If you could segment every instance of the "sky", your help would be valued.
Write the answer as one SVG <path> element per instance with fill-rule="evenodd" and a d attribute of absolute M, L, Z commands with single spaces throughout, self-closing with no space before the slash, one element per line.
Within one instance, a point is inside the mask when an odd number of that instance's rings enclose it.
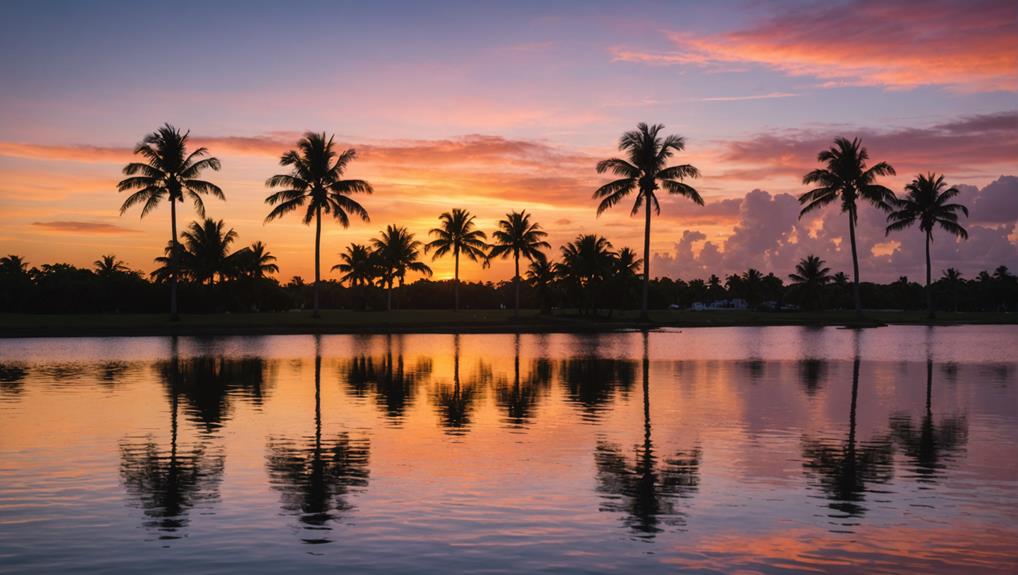
<path fill-rule="evenodd" d="M 707 201 L 701 208 L 680 197 L 666 197 L 652 227 L 651 273 L 687 279 L 758 269 L 786 277 L 800 258 L 815 252 L 836 271 L 850 271 L 846 216 L 833 207 L 799 220 L 797 196 L 808 190 L 800 180 L 835 136 L 861 137 L 873 160 L 890 162 L 899 174 L 882 181 L 898 193 L 919 172 L 943 173 L 971 209 L 968 242 L 935 235 L 934 265 L 960 268 L 968 278 L 1002 264 L 1018 270 L 1018 8 L 1014 1 L 609 2 L 65 2 L 5 1 L 0 76 L 0 252 L 23 255 L 33 265 L 60 261 L 88 267 L 102 254 L 113 254 L 148 273 L 171 234 L 167 204 L 147 216 L 118 210 L 125 196 L 114 189 L 137 141 L 167 121 L 185 131 L 222 161 L 223 169 L 207 176 L 226 193 L 227 201 L 207 200 L 208 214 L 238 231 L 238 248 L 260 239 L 278 259 L 281 279 L 313 277 L 313 230 L 295 216 L 265 224 L 266 177 L 285 172 L 277 160 L 306 131 L 324 131 L 359 153 L 346 175 L 370 181 L 376 193 L 361 198 L 371 222 L 325 222 L 322 268 L 328 270 L 349 242 L 366 242 L 388 224 L 405 225 L 423 241 L 441 213 L 457 206 L 471 211 L 488 232 L 507 211 L 527 209 L 548 232 L 555 256 L 562 244 L 583 233 L 602 233 L 617 247 L 642 248 L 643 222 L 627 201 L 597 218 L 593 191 L 607 180 L 594 172 L 597 161 L 617 154 L 618 137 L 639 122 L 662 123 L 688 145 L 673 161 L 697 166 L 703 176 L 690 182 Z M 904 275 L 919 281 L 924 272 L 922 234 L 916 229 L 884 237 L 884 214 L 867 207 L 860 214 L 859 239 L 863 280 L 890 281 Z M 511 263 L 498 261 L 490 270 L 469 262 L 461 266 L 464 279 L 500 280 L 511 275 Z M 452 277 L 451 259 L 433 261 L 436 278 Z M 198 218 L 186 204 L 180 221 Z"/>

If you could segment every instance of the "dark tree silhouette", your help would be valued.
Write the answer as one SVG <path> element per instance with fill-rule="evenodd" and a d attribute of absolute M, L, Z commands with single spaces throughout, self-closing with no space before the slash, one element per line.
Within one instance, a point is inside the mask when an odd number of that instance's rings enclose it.
<path fill-rule="evenodd" d="M 277 273 L 279 269 L 275 262 L 277 258 L 269 252 L 267 247 L 262 241 L 256 241 L 250 245 L 232 254 L 234 272 L 240 276 L 256 279 L 261 279 Z"/>
<path fill-rule="evenodd" d="M 439 386 L 435 394 L 434 405 L 440 416 L 445 432 L 451 435 L 463 435 L 468 431 L 471 423 L 472 412 L 479 397 L 479 384 L 487 378 L 483 372 L 465 383 L 461 382 L 460 370 L 461 354 L 460 334 L 453 334 L 454 358 L 453 384 L 451 389 L 446 386 Z"/>
<path fill-rule="evenodd" d="M 526 277 L 529 284 L 536 289 L 540 302 L 542 314 L 550 314 L 552 310 L 552 296 L 553 286 L 557 278 L 556 267 L 548 259 L 543 257 L 532 260 L 527 268 Z"/>
<path fill-rule="evenodd" d="M 475 262 L 481 260 L 487 265 L 486 253 L 487 247 L 486 240 L 487 236 L 483 231 L 476 229 L 474 222 L 475 217 L 466 210 L 456 208 L 449 212 L 440 214 L 441 226 L 430 230 L 429 234 L 436 238 L 424 246 L 425 254 L 434 249 L 433 260 L 452 252 L 454 259 L 454 311 L 458 311 L 460 306 L 459 291 L 459 259 L 461 254 Z"/>
<path fill-rule="evenodd" d="M 619 202 L 635 190 L 637 194 L 631 215 L 638 214 L 642 205 L 645 209 L 643 285 L 641 305 L 641 318 L 645 321 L 649 320 L 648 305 L 650 274 L 649 265 L 652 209 L 659 214 L 660 208 L 656 192 L 661 186 L 670 194 L 681 195 L 702 206 L 704 202 L 698 191 L 681 180 L 699 177 L 699 172 L 694 166 L 687 164 L 666 167 L 668 161 L 674 153 L 681 152 L 685 149 L 685 141 L 681 136 L 671 135 L 661 138 L 660 133 L 665 127 L 659 124 L 649 126 L 644 123 L 639 123 L 636 130 L 627 132 L 620 138 L 618 149 L 626 155 L 626 159 L 612 158 L 598 162 L 596 169 L 600 175 L 608 172 L 619 178 L 598 188 L 593 197 L 601 200 L 596 211 L 599 215 Z"/>
<path fill-rule="evenodd" d="M 432 276 L 432 269 L 426 264 L 419 261 L 421 242 L 415 239 L 415 236 L 404 227 L 390 225 L 382 231 L 379 238 L 372 239 L 372 243 L 379 267 L 382 271 L 382 277 L 387 286 L 387 310 L 392 311 L 392 294 L 394 282 L 398 279 L 400 288 L 404 285 L 406 275 L 409 271 L 419 273 L 428 277 Z"/>
<path fill-rule="evenodd" d="M 332 267 L 332 271 L 339 271 L 341 275 L 341 281 L 345 282 L 352 288 L 360 293 L 362 309 L 367 309 L 367 295 L 366 291 L 380 276 L 380 269 L 377 255 L 366 245 L 352 242 L 340 255 L 340 263 Z"/>
<path fill-rule="evenodd" d="M 286 152 L 280 159 L 280 165 L 291 168 L 291 173 L 272 176 L 266 182 L 266 187 L 283 189 L 266 197 L 266 203 L 275 206 L 266 217 L 266 221 L 271 221 L 306 205 L 303 221 L 306 226 L 315 220 L 315 280 L 313 300 L 314 317 L 320 317 L 319 293 L 321 276 L 320 271 L 321 213 L 330 214 L 344 227 L 349 227 L 351 213 L 366 222 L 370 219 L 366 209 L 350 196 L 356 193 L 372 193 L 372 186 L 366 180 L 344 179 L 344 173 L 349 164 L 356 156 L 355 149 L 348 149 L 340 154 L 335 151 L 333 136 L 309 132 L 297 142 L 297 149 Z"/>
<path fill-rule="evenodd" d="M 512 379 L 510 383 L 505 377 L 500 377 L 496 387 L 496 400 L 498 404 L 504 411 L 503 421 L 511 428 L 525 428 L 532 420 L 535 407 L 550 383 L 551 371 L 551 364 L 546 360 L 536 360 L 531 367 L 530 371 L 526 378 L 521 378 L 520 353 L 520 334 L 516 333 L 514 337 L 514 362 Z"/>
<path fill-rule="evenodd" d="M 130 268 L 121 260 L 117 259 L 115 255 L 104 255 L 93 262 L 94 273 L 101 278 L 108 278 L 117 276 L 119 274 L 131 273 Z"/>
<path fill-rule="evenodd" d="M 187 147 L 189 132 L 182 133 L 168 123 L 146 137 L 136 146 L 134 153 L 143 157 L 145 162 L 133 162 L 124 167 L 123 172 L 126 177 L 117 184 L 118 192 L 133 191 L 120 208 L 121 215 L 135 205 L 143 204 L 141 218 L 155 209 L 164 198 L 171 203 L 171 245 L 177 246 L 176 203 L 190 199 L 200 217 L 206 217 L 202 195 L 210 195 L 226 200 L 220 187 L 199 178 L 206 169 L 219 170 L 221 165 L 218 159 L 208 156 L 208 149 L 201 147 L 188 154 Z M 176 262 L 170 260 L 170 301 L 171 320 L 178 320 Z M 170 257 L 177 255 L 178 251 L 171 248 Z"/>
<path fill-rule="evenodd" d="M 493 242 L 488 255 L 488 259 L 513 257 L 514 263 L 514 274 L 513 279 L 515 296 L 514 315 L 518 318 L 520 306 L 520 283 L 521 279 L 519 263 L 521 256 L 531 261 L 545 257 L 542 250 L 551 248 L 550 244 L 543 239 L 548 236 L 538 223 L 531 221 L 531 216 L 524 211 L 507 213 L 505 218 L 498 222 L 498 228 L 492 235 Z"/>
<path fill-rule="evenodd" d="M 314 379 L 315 401 L 315 429 L 313 438 L 294 440 L 283 438 L 270 438 L 268 442 L 267 466 L 273 488 L 280 492 L 283 510 L 297 515 L 302 528 L 313 533 L 301 538 L 304 543 L 313 544 L 327 543 L 331 541 L 323 532 L 331 529 L 330 525 L 353 508 L 348 500 L 351 495 L 367 487 L 369 479 L 369 464 L 370 442 L 367 438 L 353 438 L 346 432 L 341 432 L 331 439 L 323 439 L 321 404 L 321 337 L 315 335 Z"/>
<path fill-rule="evenodd" d="M 346 370 L 346 379 L 348 387 L 358 396 L 364 396 L 368 390 L 373 392 L 378 407 L 395 427 L 401 426 L 404 414 L 413 404 L 419 386 L 432 375 L 432 363 L 430 359 L 420 359 L 407 367 L 402 350 L 402 336 L 386 334 L 386 352 L 382 357 L 377 359 L 364 355 L 357 356 L 350 361 Z M 393 349 L 393 337 L 400 341 L 400 350 L 394 354 Z"/>
<path fill-rule="evenodd" d="M 815 306 L 818 310 L 823 308 L 822 290 L 825 285 L 831 281 L 830 269 L 825 266 L 825 261 L 814 255 L 809 255 L 797 264 L 795 273 L 789 274 L 789 278 L 794 282 L 790 285 L 799 290 L 801 302 L 810 307 Z"/>
<path fill-rule="evenodd" d="M 826 167 L 813 170 L 804 176 L 803 184 L 818 186 L 798 198 L 803 205 L 799 217 L 839 200 L 842 211 L 847 213 L 849 218 L 849 233 L 853 262 L 853 295 L 856 314 L 861 317 L 862 306 L 859 288 L 859 266 L 855 232 L 858 219 L 858 200 L 862 200 L 888 212 L 895 197 L 891 190 L 876 183 L 877 176 L 896 175 L 893 167 L 884 161 L 867 168 L 868 153 L 858 138 L 850 140 L 840 137 L 835 139 L 834 146 L 819 153 L 817 159 Z"/>
<path fill-rule="evenodd" d="M 652 538 L 663 529 L 659 525 L 680 526 L 684 524 L 684 515 L 676 506 L 680 500 L 691 498 L 698 490 L 700 480 L 699 471 L 702 454 L 699 446 L 689 451 L 682 451 L 660 461 L 654 450 L 650 414 L 648 333 L 643 332 L 642 376 L 644 431 L 642 445 L 634 446 L 634 457 L 631 463 L 621 447 L 602 440 L 598 442 L 595 454 L 597 470 L 598 492 L 604 496 L 600 510 L 624 514 L 624 524 L 642 538 Z"/>
<path fill-rule="evenodd" d="M 945 190 L 946 185 L 943 175 L 930 174 L 926 175 L 919 174 L 914 180 L 905 187 L 906 195 L 893 201 L 894 210 L 888 216 L 887 234 L 893 231 L 903 230 L 917 223 L 925 238 L 926 282 L 925 286 L 928 314 L 931 319 L 935 317 L 931 272 L 932 266 L 930 249 L 933 237 L 933 229 L 937 226 L 954 235 L 963 239 L 968 239 L 968 231 L 958 223 L 959 212 L 968 217 L 968 210 L 966 206 L 949 201 L 961 193 L 957 188 L 951 187 Z"/>

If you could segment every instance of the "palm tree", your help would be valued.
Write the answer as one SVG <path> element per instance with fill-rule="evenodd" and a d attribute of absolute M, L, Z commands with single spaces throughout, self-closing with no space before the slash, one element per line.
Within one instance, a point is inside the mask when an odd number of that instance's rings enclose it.
<path fill-rule="evenodd" d="M 681 136 L 671 135 L 662 138 L 658 135 L 665 126 L 658 124 L 650 126 L 644 123 L 638 123 L 637 130 L 627 132 L 620 138 L 618 149 L 626 154 L 626 159 L 612 158 L 598 162 L 596 169 L 599 174 L 610 172 L 619 178 L 602 186 L 595 191 L 594 199 L 602 199 L 597 210 L 598 215 L 613 206 L 636 189 L 637 194 L 631 215 L 637 215 L 642 205 L 645 209 L 643 285 L 641 309 L 641 319 L 648 321 L 649 271 L 651 223 L 651 210 L 661 213 L 656 191 L 661 186 L 669 193 L 683 196 L 702 206 L 704 202 L 698 191 L 681 180 L 699 177 L 699 172 L 694 166 L 687 164 L 666 167 L 666 163 L 673 154 L 685 150 L 685 141 Z"/>
<path fill-rule="evenodd" d="M 875 183 L 877 176 L 896 175 L 893 167 L 885 162 L 880 162 L 871 167 L 867 167 L 868 153 L 857 137 L 851 141 L 841 137 L 834 139 L 834 146 L 818 154 L 818 160 L 827 166 L 810 172 L 802 178 L 805 185 L 817 184 L 816 188 L 800 196 L 798 201 L 805 206 L 800 211 L 799 217 L 841 199 L 841 210 L 849 214 L 849 232 L 853 263 L 853 293 L 856 315 L 861 316 L 862 306 L 859 288 L 859 269 L 855 230 L 858 219 L 857 199 L 862 199 L 885 211 L 889 211 L 895 198 L 893 192 L 884 186 Z"/>
<path fill-rule="evenodd" d="M 261 279 L 266 277 L 279 271 L 278 265 L 274 263 L 277 258 L 267 251 L 267 247 L 260 241 L 256 241 L 251 245 L 236 252 L 235 256 L 237 271 L 241 274 L 248 277 L 256 279 Z"/>
<path fill-rule="evenodd" d="M 419 260 L 420 254 L 421 242 L 416 240 L 414 234 L 410 232 L 404 227 L 389 225 L 381 234 L 379 238 L 372 239 L 372 244 L 377 255 L 379 264 L 383 271 L 382 276 L 387 288 L 387 308 L 390 312 L 392 308 L 392 293 L 394 281 L 398 279 L 400 287 L 403 286 L 407 272 L 416 272 L 430 277 L 433 273 L 430 267 Z"/>
<path fill-rule="evenodd" d="M 531 221 L 530 215 L 525 211 L 507 213 L 505 218 L 499 221 L 498 228 L 492 235 L 494 242 L 490 247 L 488 259 L 499 257 L 504 259 L 512 255 L 514 262 L 515 317 L 519 317 L 520 301 L 520 272 L 519 263 L 521 256 L 531 261 L 545 257 L 541 249 L 550 249 L 550 244 L 543 239 L 548 235 L 541 228 L 540 224 Z"/>
<path fill-rule="evenodd" d="M 530 262 L 526 274 L 527 280 L 537 291 L 539 299 L 541 303 L 541 312 L 545 314 L 551 313 L 551 287 L 557 278 L 556 267 L 546 258 L 536 258 Z"/>
<path fill-rule="evenodd" d="M 126 177 L 117 184 L 118 192 L 133 191 L 120 208 L 121 215 L 136 204 L 143 204 L 141 218 L 155 209 L 164 198 L 170 200 L 171 212 L 171 243 L 177 246 L 176 203 L 191 199 L 198 216 L 205 218 L 205 209 L 201 195 L 210 195 L 225 200 L 224 194 L 218 186 L 199 178 L 206 169 L 219 170 L 221 165 L 216 157 L 208 157 L 208 150 L 202 146 L 190 153 L 186 152 L 189 132 L 183 133 L 168 123 L 147 136 L 134 148 L 134 153 L 143 157 L 145 162 L 132 162 L 123 168 L 123 173 Z M 177 283 L 176 270 L 179 262 L 170 259 L 170 308 L 172 321 L 178 320 L 177 303 Z M 171 259 L 178 254 L 180 250 L 170 250 Z"/>
<path fill-rule="evenodd" d="M 117 259 L 115 255 L 104 255 L 93 262 L 94 272 L 97 276 L 105 278 L 112 277 L 118 274 L 131 272 L 129 268 L 123 261 Z"/>
<path fill-rule="evenodd" d="M 376 255 L 365 244 L 351 243 L 340 255 L 340 263 L 332 267 L 331 271 L 341 271 L 341 281 L 346 282 L 353 288 L 363 292 L 366 287 L 372 285 L 378 276 L 378 264 Z M 363 307 L 367 306 L 366 296 L 362 301 Z"/>
<path fill-rule="evenodd" d="M 433 260 L 445 255 L 452 251 L 455 263 L 454 272 L 454 310 L 459 311 L 459 257 L 461 253 L 474 262 L 485 258 L 485 252 L 487 245 L 485 241 L 487 237 L 484 232 L 475 228 L 474 221 L 475 217 L 466 210 L 455 208 L 450 212 L 446 212 L 440 215 L 441 226 L 430 230 L 429 234 L 436 238 L 424 246 L 425 254 L 434 249 Z"/>
<path fill-rule="evenodd" d="M 750 268 L 742 275 L 742 285 L 747 303 L 749 307 L 754 309 L 758 307 L 761 300 L 764 276 L 760 271 L 754 268 Z"/>
<path fill-rule="evenodd" d="M 15 255 L 11 254 L 0 258 L 0 272 L 16 275 L 27 273 L 27 263 L 22 256 Z"/>
<path fill-rule="evenodd" d="M 826 262 L 817 256 L 811 254 L 797 263 L 795 273 L 789 274 L 789 278 L 793 281 L 792 286 L 798 287 L 803 295 L 801 301 L 814 301 L 818 308 L 822 308 L 821 292 L 824 285 L 831 281 L 830 269 L 824 266 Z"/>
<path fill-rule="evenodd" d="M 573 241 L 561 246 L 562 260 L 558 267 L 560 275 L 569 281 L 576 290 L 577 306 L 582 313 L 585 309 L 596 314 L 598 300 L 597 296 L 602 286 L 615 271 L 614 265 L 617 256 L 612 249 L 612 244 L 603 236 L 588 234 L 579 236 Z"/>
<path fill-rule="evenodd" d="M 281 156 L 280 165 L 291 168 L 291 173 L 272 176 L 265 182 L 268 188 L 284 188 L 268 196 L 265 200 L 267 204 L 275 206 L 266 217 L 266 221 L 271 221 L 306 205 L 303 221 L 306 226 L 315 220 L 315 281 L 313 294 L 314 318 L 319 317 L 321 219 L 322 213 L 331 214 L 344 228 L 349 226 L 351 213 L 366 222 L 370 220 L 364 207 L 350 196 L 354 193 L 372 193 L 373 189 L 367 181 L 343 178 L 346 167 L 356 156 L 356 151 L 351 148 L 337 155 L 332 135 L 326 140 L 326 134 L 308 132 L 298 141 L 296 150 L 290 150 Z"/>
<path fill-rule="evenodd" d="M 953 186 L 945 190 L 946 185 L 943 175 L 930 174 L 924 175 L 920 174 L 905 187 L 906 193 L 905 197 L 893 201 L 894 210 L 888 216 L 888 224 L 886 234 L 907 228 L 918 222 L 919 228 L 925 235 L 926 277 L 926 297 L 929 317 L 932 319 L 935 315 L 932 291 L 930 246 L 932 242 L 933 227 L 939 226 L 946 231 L 963 239 L 968 239 L 967 230 L 958 223 L 958 211 L 968 217 L 968 209 L 965 205 L 949 202 L 961 192 Z"/>
<path fill-rule="evenodd" d="M 184 259 L 185 266 L 189 269 L 195 281 L 200 282 L 206 282 L 210 285 L 214 285 L 216 273 L 222 279 L 231 274 L 233 264 L 236 260 L 236 253 L 230 255 L 229 248 L 238 235 L 232 228 L 226 229 L 224 221 L 207 218 L 200 222 L 192 222 L 181 235 L 186 251 L 181 254 Z"/>
<path fill-rule="evenodd" d="M 944 283 L 951 294 L 952 298 L 954 311 L 958 312 L 958 293 L 961 287 L 965 282 L 960 271 L 952 267 L 942 271 L 942 277 L 940 281 Z"/>

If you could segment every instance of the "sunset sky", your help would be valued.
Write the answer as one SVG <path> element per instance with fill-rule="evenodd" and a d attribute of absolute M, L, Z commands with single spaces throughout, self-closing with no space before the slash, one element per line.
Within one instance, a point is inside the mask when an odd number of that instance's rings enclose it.
<path fill-rule="evenodd" d="M 124 196 L 114 188 L 136 142 L 166 121 L 186 130 L 224 163 L 222 171 L 207 176 L 223 188 L 228 201 L 207 200 L 208 214 L 237 229 L 241 246 L 261 239 L 279 259 L 280 279 L 313 275 L 313 231 L 295 216 L 265 225 L 265 178 L 281 171 L 277 158 L 307 130 L 328 132 L 359 153 L 347 176 L 371 181 L 376 194 L 360 198 L 372 219 L 344 229 L 330 220 L 323 234 L 323 269 L 351 241 L 364 242 L 390 223 L 406 225 L 423 240 L 441 212 L 458 206 L 472 211 L 486 231 L 508 210 L 528 209 L 549 232 L 554 250 L 580 233 L 602 233 L 617 246 L 642 247 L 643 218 L 630 218 L 631 200 L 597 219 L 591 193 L 604 180 L 593 170 L 597 160 L 613 155 L 619 134 L 640 122 L 659 123 L 687 139 L 687 150 L 675 163 L 694 163 L 704 176 L 692 182 L 708 202 L 702 209 L 681 198 L 667 198 L 654 222 L 652 274 L 691 278 L 757 268 L 786 277 L 800 257 L 817 252 L 837 271 L 849 271 L 846 218 L 834 207 L 797 221 L 801 178 L 835 135 L 861 136 L 873 159 L 893 163 L 899 175 L 884 182 L 897 191 L 919 171 L 944 172 L 950 184 L 965 185 L 963 200 L 972 209 L 969 241 L 960 244 L 942 234 L 935 241 L 935 268 L 960 267 L 967 277 L 1002 264 L 1018 270 L 1018 5 L 1009 1 L 686 2 L 446 2 L 274 3 L 250 2 L 4 2 L 0 51 L 0 252 L 22 254 L 33 266 L 58 260 L 82 266 L 109 252 L 148 273 L 169 237 L 168 205 L 140 220 L 138 210 L 118 215 Z M 864 280 L 921 279 L 923 242 L 917 229 L 884 238 L 884 216 L 868 207 L 859 216 Z M 504 262 L 488 270 L 466 263 L 462 273 L 466 279 L 504 279 L 512 272 Z M 438 278 L 452 277 L 451 259 L 433 263 Z M 185 203 L 183 223 L 197 217 Z"/>

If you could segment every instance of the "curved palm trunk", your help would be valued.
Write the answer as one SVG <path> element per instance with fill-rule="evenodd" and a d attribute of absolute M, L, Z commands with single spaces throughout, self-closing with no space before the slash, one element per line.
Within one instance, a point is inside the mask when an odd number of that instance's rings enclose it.
<path fill-rule="evenodd" d="M 930 250 L 931 242 L 931 232 L 927 231 L 925 240 L 926 272 L 926 295 L 929 319 L 935 319 L 935 313 L 932 290 L 931 277 L 931 254 Z"/>
<path fill-rule="evenodd" d="M 641 321 L 649 321 L 648 305 L 649 289 L 650 238 L 651 228 L 651 203 L 647 194 L 643 196 L 646 204 L 644 245 L 643 278 L 641 310 Z"/>
<path fill-rule="evenodd" d="M 315 246 L 315 280 L 313 292 L 313 318 L 320 318 L 319 296 L 320 282 L 320 248 L 321 226 L 321 208 L 316 208 L 316 223 Z"/>
<path fill-rule="evenodd" d="M 457 246 L 454 250 L 455 271 L 454 272 L 454 311 L 459 311 L 460 304 L 459 295 L 459 250 Z"/>
<path fill-rule="evenodd" d="M 518 319 L 520 308 L 520 284 L 519 261 L 519 254 L 517 251 L 514 255 L 515 269 L 514 281 L 515 295 L 515 302 L 514 317 Z"/>
<path fill-rule="evenodd" d="M 171 321 L 179 321 L 177 298 L 178 253 L 179 247 L 177 237 L 176 210 L 175 208 L 176 200 L 171 199 L 171 230 L 172 236 L 171 247 L 172 251 L 171 256 L 171 266 L 170 307 Z"/>
<path fill-rule="evenodd" d="M 859 266 L 858 261 L 855 228 L 856 211 L 853 206 L 849 212 L 850 224 L 849 228 L 853 267 L 853 291 L 854 305 L 857 317 L 862 317 L 862 309 L 859 280 Z"/>

